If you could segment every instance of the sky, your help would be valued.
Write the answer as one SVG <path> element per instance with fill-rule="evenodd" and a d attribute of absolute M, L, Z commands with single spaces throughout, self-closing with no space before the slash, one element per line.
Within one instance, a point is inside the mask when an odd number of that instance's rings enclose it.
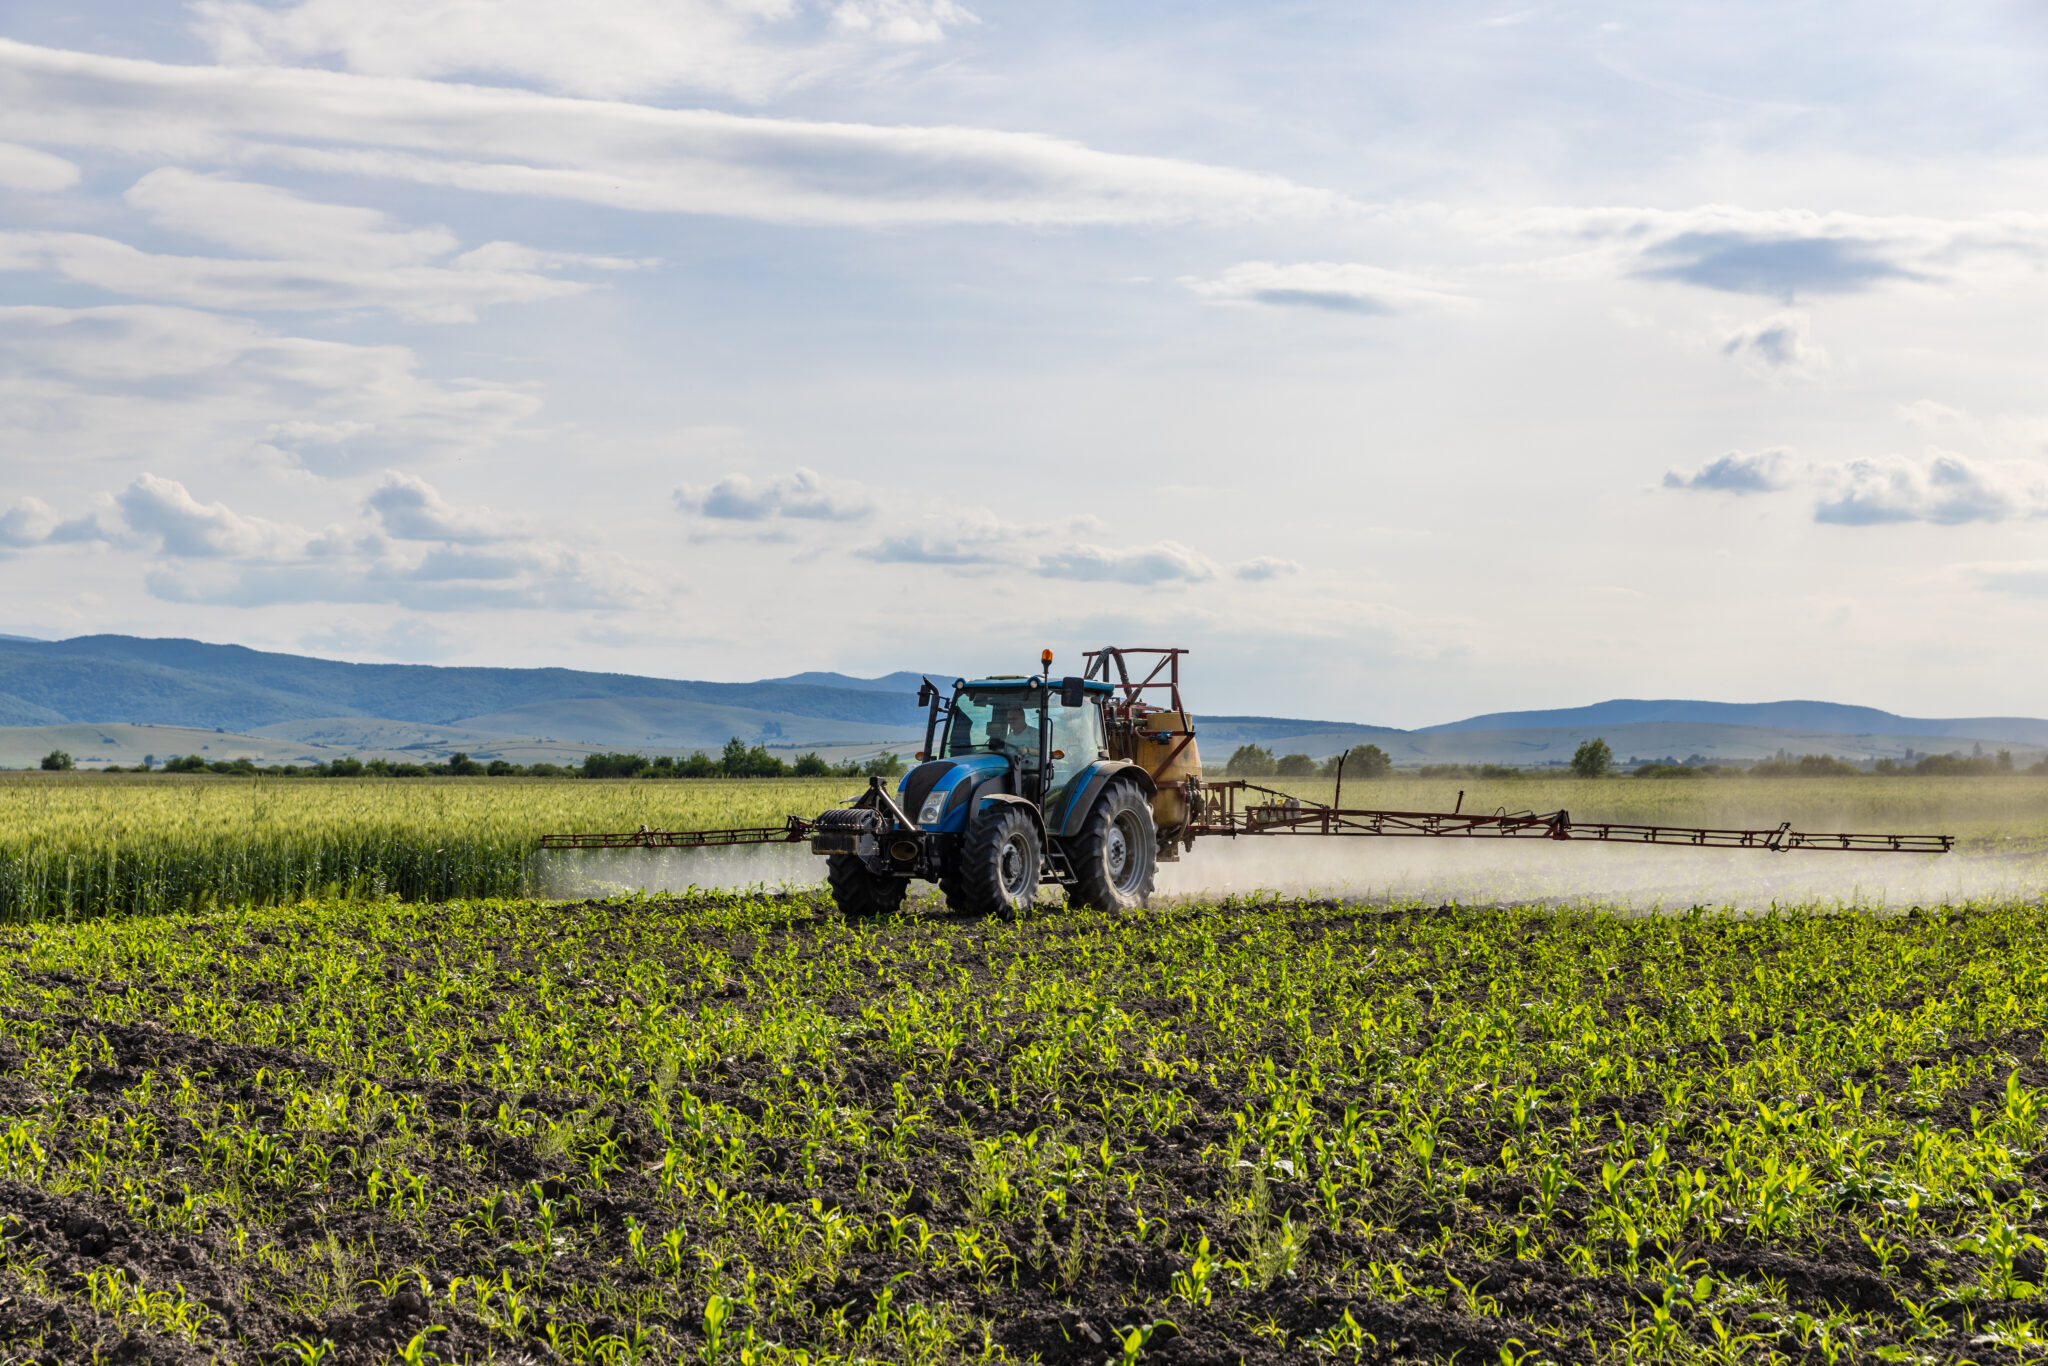
<path fill-rule="evenodd" d="M 1095 645 L 1182 645 L 1194 709 L 1422 725 L 1487 711 L 1582 704 L 1609 697 L 1820 698 L 1927 716 L 2048 713 L 2048 9 L 2028 3 L 1122 3 L 985 0 L 70 0 L 0 0 L 0 631 L 52 638 L 99 632 L 188 637 L 356 660 L 578 668 L 740 680 L 807 670 L 1025 672 L 1047 646 L 1064 673 Z"/>

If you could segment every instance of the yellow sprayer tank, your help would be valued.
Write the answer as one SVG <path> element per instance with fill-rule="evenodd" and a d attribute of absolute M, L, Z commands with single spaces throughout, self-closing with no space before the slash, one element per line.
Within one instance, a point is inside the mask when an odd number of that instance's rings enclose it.
<path fill-rule="evenodd" d="M 1194 736 L 1170 733 L 1193 731 L 1191 718 L 1184 712 L 1154 711 L 1139 718 L 1132 760 L 1152 774 L 1158 790 L 1153 802 L 1155 823 L 1162 831 L 1183 825 L 1187 817 L 1187 804 L 1179 786 L 1187 779 L 1200 780 L 1202 772 Z"/>

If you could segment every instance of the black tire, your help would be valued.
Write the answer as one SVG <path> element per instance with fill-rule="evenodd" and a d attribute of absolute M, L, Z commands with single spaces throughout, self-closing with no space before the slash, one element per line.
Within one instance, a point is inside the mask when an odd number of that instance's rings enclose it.
<path fill-rule="evenodd" d="M 1112 781 L 1098 798 L 1077 835 L 1066 841 L 1065 849 L 1077 878 L 1068 899 L 1101 911 L 1123 911 L 1146 905 L 1153 891 L 1156 873 L 1157 835 L 1150 801 L 1135 781 Z"/>
<path fill-rule="evenodd" d="M 971 908 L 964 877 L 960 869 L 956 865 L 941 875 L 938 884 L 948 910 L 955 913 L 967 913 Z"/>
<path fill-rule="evenodd" d="M 827 879 L 835 903 L 842 915 L 852 919 L 892 914 L 899 910 L 907 893 L 908 879 L 873 874 L 857 856 L 849 854 L 835 854 L 827 856 Z"/>
<path fill-rule="evenodd" d="M 1036 824 L 1025 810 L 1010 803 L 998 803 L 978 813 L 970 824 L 961 852 L 957 877 L 968 911 L 979 914 L 1012 916 L 1024 912 L 1036 899 L 1043 850 Z"/>

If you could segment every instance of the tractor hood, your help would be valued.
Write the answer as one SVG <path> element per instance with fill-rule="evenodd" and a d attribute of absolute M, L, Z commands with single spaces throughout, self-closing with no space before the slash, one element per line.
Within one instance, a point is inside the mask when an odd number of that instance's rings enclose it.
<path fill-rule="evenodd" d="M 996 754 L 969 754 L 954 758 L 929 761 L 912 768 L 899 784 L 899 804 L 907 815 L 924 829 L 938 831 L 956 831 L 964 828 L 967 804 L 973 789 L 983 780 L 1009 772 L 1009 760 Z M 924 816 L 936 796 L 940 801 L 934 819 L 928 821 Z"/>

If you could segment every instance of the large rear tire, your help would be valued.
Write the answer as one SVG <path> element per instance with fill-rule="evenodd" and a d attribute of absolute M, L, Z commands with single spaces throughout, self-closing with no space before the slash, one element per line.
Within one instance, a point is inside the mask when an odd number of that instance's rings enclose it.
<path fill-rule="evenodd" d="M 907 893 L 908 879 L 875 875 L 855 854 L 835 854 L 827 856 L 827 879 L 835 903 L 842 915 L 851 918 L 864 918 L 892 914 L 899 910 Z"/>
<path fill-rule="evenodd" d="M 968 910 L 978 914 L 1013 916 L 1025 911 L 1036 899 L 1043 854 L 1038 828 L 1027 812 L 1010 803 L 998 803 L 979 812 L 970 824 L 961 854 L 958 882 Z"/>
<path fill-rule="evenodd" d="M 1101 911 L 1124 911 L 1146 905 L 1155 886 L 1157 837 L 1150 800 L 1135 782 L 1125 780 L 1110 783 L 1087 816 L 1079 834 L 1066 841 L 1066 851 L 1077 878 L 1069 899 Z"/>

